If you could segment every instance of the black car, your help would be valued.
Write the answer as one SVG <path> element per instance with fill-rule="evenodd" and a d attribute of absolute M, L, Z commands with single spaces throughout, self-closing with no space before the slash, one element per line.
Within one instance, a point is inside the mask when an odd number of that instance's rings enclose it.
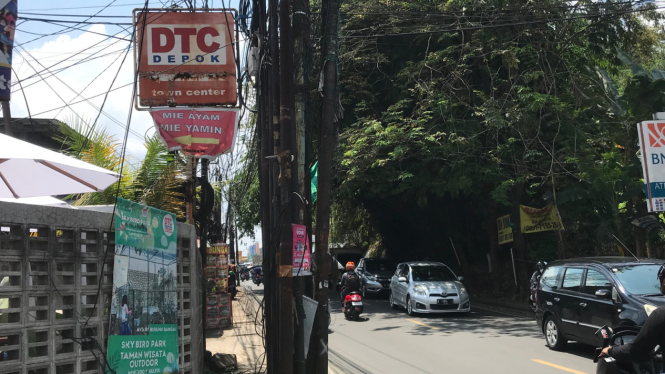
<path fill-rule="evenodd" d="M 370 295 L 383 294 L 388 294 L 390 291 L 390 281 L 396 270 L 397 265 L 392 259 L 384 258 L 362 258 L 359 262 L 356 271 L 360 277 L 361 285 L 361 292 L 363 297 L 366 298 Z"/>
<path fill-rule="evenodd" d="M 665 305 L 665 297 L 661 294 L 657 274 L 660 267 L 665 261 L 652 259 L 635 259 L 624 257 L 597 257 L 555 261 L 549 264 L 541 278 L 536 297 L 536 319 L 544 334 L 549 348 L 556 350 L 563 350 L 568 340 L 572 340 L 600 347 L 603 341 L 595 335 L 596 330 L 605 325 L 614 327 L 624 325 L 642 326 L 651 312 L 660 306 Z"/>

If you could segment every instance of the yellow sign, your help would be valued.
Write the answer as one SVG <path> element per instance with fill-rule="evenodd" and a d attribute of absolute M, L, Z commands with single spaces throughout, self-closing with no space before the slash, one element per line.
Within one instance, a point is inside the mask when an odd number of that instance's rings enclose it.
<path fill-rule="evenodd" d="M 227 255 L 228 253 L 228 244 L 224 244 L 219 243 L 215 244 L 211 244 L 207 249 L 207 253 L 210 254 L 216 254 Z"/>
<path fill-rule="evenodd" d="M 513 242 L 513 232 L 510 226 L 510 215 L 505 215 L 497 218 L 498 240 L 500 245 L 508 243 Z"/>
<path fill-rule="evenodd" d="M 558 213 L 557 207 L 554 205 L 549 205 L 541 209 L 520 205 L 520 213 L 521 233 L 532 233 L 551 230 L 560 230 L 563 228 Z"/>

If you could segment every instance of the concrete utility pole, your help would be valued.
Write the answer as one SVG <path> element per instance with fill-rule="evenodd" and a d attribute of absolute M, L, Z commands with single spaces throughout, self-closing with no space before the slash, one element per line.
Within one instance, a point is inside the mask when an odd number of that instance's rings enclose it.
<path fill-rule="evenodd" d="M 332 165 L 334 148 L 336 144 L 335 132 L 338 104 L 337 70 L 338 32 L 339 13 L 341 0 L 325 0 L 322 7 L 327 12 L 323 17 L 325 25 L 322 54 L 323 90 L 323 100 L 321 108 L 321 120 L 319 132 L 319 149 L 317 189 L 316 234 L 316 258 L 317 272 L 315 276 L 315 297 L 319 304 L 317 322 L 316 350 L 316 373 L 328 373 L 328 314 L 329 310 L 328 297 L 330 262 L 328 243 L 330 227 Z"/>
<path fill-rule="evenodd" d="M 279 120 L 280 136 L 282 148 L 279 154 L 280 175 L 278 180 L 280 192 L 280 226 L 278 283 L 279 287 L 279 337 L 280 374 L 289 374 L 294 373 L 294 316 L 293 311 L 294 299 L 292 269 L 293 271 L 293 245 L 292 226 L 295 208 L 293 201 L 298 198 L 294 196 L 297 177 L 297 168 L 292 168 L 293 157 L 297 157 L 295 143 L 295 132 L 293 118 L 295 103 L 294 86 L 295 82 L 294 71 L 294 54 L 290 12 L 291 8 L 291 0 L 280 0 L 279 8 L 280 66 L 280 113 Z"/>
<path fill-rule="evenodd" d="M 306 206 L 302 199 L 310 199 L 306 192 L 306 175 L 310 174 L 305 172 L 306 154 L 306 127 L 305 106 L 307 94 L 305 62 L 306 64 L 305 43 L 308 21 L 308 0 L 293 0 L 293 26 L 295 77 L 295 131 L 296 153 L 295 157 L 296 173 L 293 177 L 296 184 L 295 189 L 300 196 L 291 200 L 295 205 L 294 222 L 303 225 L 307 225 L 306 214 Z M 311 282 L 311 277 L 297 276 L 294 280 L 294 292 L 296 308 L 296 321 L 294 343 L 294 369 L 296 374 L 306 374 L 305 335 L 304 323 L 305 315 L 303 303 L 303 296 L 305 292 L 305 285 L 306 279 Z"/>

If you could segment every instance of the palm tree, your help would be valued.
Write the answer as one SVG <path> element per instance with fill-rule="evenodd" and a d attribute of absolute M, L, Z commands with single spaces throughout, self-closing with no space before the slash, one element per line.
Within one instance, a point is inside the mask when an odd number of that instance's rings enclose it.
<path fill-rule="evenodd" d="M 63 123 L 61 128 L 62 136 L 55 138 L 67 147 L 65 152 L 92 164 L 123 174 L 120 181 L 108 187 L 105 191 L 71 196 L 76 200 L 73 205 L 103 205 L 115 203 L 116 194 L 121 197 L 153 207 L 174 213 L 179 218 L 185 217 L 185 202 L 184 195 L 181 191 L 185 180 L 184 173 L 185 161 L 179 156 L 168 152 L 167 148 L 156 134 L 145 139 L 146 155 L 137 166 L 132 166 L 125 162 L 120 154 L 121 143 L 108 133 L 104 127 L 90 131 L 89 126 L 85 121 L 77 118 L 72 118 L 66 121 L 71 125 Z"/>

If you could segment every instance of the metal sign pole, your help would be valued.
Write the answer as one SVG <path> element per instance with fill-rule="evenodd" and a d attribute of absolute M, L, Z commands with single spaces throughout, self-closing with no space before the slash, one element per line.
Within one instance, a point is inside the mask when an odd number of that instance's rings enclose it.
<path fill-rule="evenodd" d="M 516 287 L 518 285 L 516 273 L 515 262 L 513 252 L 513 248 L 511 248 L 511 257 L 513 269 L 514 276 L 515 282 Z"/>

